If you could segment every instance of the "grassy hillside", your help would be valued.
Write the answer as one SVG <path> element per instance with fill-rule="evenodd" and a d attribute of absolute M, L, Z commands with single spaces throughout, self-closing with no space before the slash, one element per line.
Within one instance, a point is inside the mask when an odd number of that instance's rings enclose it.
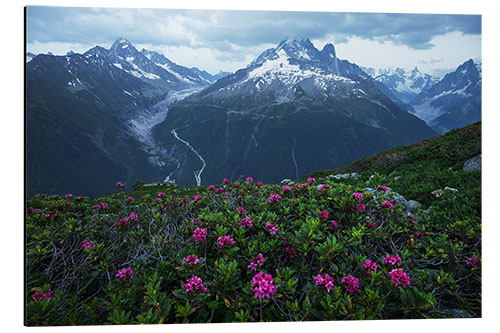
<path fill-rule="evenodd" d="M 118 187 L 115 195 L 100 198 L 37 196 L 27 199 L 26 232 L 26 296 L 28 325 L 65 325 L 260 321 L 481 317 L 481 171 L 463 171 L 465 160 L 481 153 L 481 124 L 477 123 L 414 145 L 399 147 L 334 170 L 320 171 L 287 185 L 260 184 L 258 179 L 200 187 L 152 186 L 125 193 Z M 330 175 L 357 172 L 359 178 L 337 179 Z M 400 195 L 423 206 L 409 208 Z M 431 192 L 442 188 L 442 196 L 436 197 Z"/>

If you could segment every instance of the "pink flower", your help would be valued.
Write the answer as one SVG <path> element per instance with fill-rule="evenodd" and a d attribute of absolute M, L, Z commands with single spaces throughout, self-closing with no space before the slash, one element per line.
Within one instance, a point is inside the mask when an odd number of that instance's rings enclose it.
<path fill-rule="evenodd" d="M 48 220 L 53 220 L 55 218 L 54 215 L 48 214 L 44 216 L 46 217 L 45 218 Z"/>
<path fill-rule="evenodd" d="M 200 263 L 200 261 L 196 255 L 188 255 L 187 257 L 183 258 L 183 264 L 191 264 L 189 265 Z"/>
<path fill-rule="evenodd" d="M 49 299 L 53 296 L 54 292 L 50 289 L 48 289 L 46 293 L 43 293 L 38 289 L 37 288 L 32 296 L 35 300 L 40 301 L 46 298 Z"/>
<path fill-rule="evenodd" d="M 94 244 L 96 243 L 90 242 L 89 242 L 86 240 L 84 240 L 80 246 L 80 248 L 90 248 L 96 245 Z"/>
<path fill-rule="evenodd" d="M 242 207 L 238 207 L 238 211 L 242 214 L 244 215 L 246 212 L 244 208 Z"/>
<path fill-rule="evenodd" d="M 367 259 L 362 265 L 362 267 L 367 269 L 366 274 L 368 274 L 369 275 L 371 271 L 376 271 L 378 267 L 376 263 L 377 262 L 372 261 L 369 259 Z"/>
<path fill-rule="evenodd" d="M 124 281 L 129 277 L 130 279 L 133 278 L 134 274 L 131 267 L 130 266 L 128 267 L 123 269 L 117 272 L 116 276 L 120 278 L 120 279 Z"/>
<path fill-rule="evenodd" d="M 269 200 L 270 203 L 274 201 L 279 202 L 281 198 L 279 194 L 271 194 L 268 200 Z"/>
<path fill-rule="evenodd" d="M 119 220 L 117 224 L 119 225 L 117 226 L 127 226 L 128 222 L 128 218 L 123 218 Z"/>
<path fill-rule="evenodd" d="M 345 288 L 351 295 L 355 293 L 360 288 L 359 279 L 351 275 L 344 277 L 341 282 L 346 284 Z"/>
<path fill-rule="evenodd" d="M 338 227 L 338 222 L 334 221 L 336 220 L 331 220 L 330 222 L 330 226 L 331 228 L 336 227 L 334 228 Z"/>
<path fill-rule="evenodd" d="M 207 291 L 207 288 L 203 286 L 203 282 L 200 277 L 195 276 L 191 276 L 193 277 L 189 279 L 186 284 L 185 284 L 181 287 L 188 293 L 194 290 L 201 290 L 203 293 Z"/>
<path fill-rule="evenodd" d="M 382 204 L 382 206 L 388 208 L 388 209 L 392 209 L 393 207 L 393 206 L 389 201 L 385 200 Z"/>
<path fill-rule="evenodd" d="M 367 227 L 370 228 L 376 228 L 376 226 L 377 226 L 375 222 L 371 222 L 367 224 Z"/>
<path fill-rule="evenodd" d="M 388 190 L 388 187 L 384 185 L 380 186 L 382 185 L 378 185 L 377 188 L 379 190 L 385 191 L 384 192 Z"/>
<path fill-rule="evenodd" d="M 310 184 L 314 183 L 316 181 L 315 178 L 311 177 L 310 176 L 307 180 L 307 183 Z"/>
<path fill-rule="evenodd" d="M 248 182 L 253 182 L 253 178 L 251 177 L 249 177 L 245 180 Z"/>
<path fill-rule="evenodd" d="M 181 202 L 187 204 L 189 203 L 189 199 L 187 198 L 183 198 L 182 197 Z"/>
<path fill-rule="evenodd" d="M 323 190 L 328 191 L 329 189 L 329 185 L 325 184 L 320 186 L 320 190 Z"/>
<path fill-rule="evenodd" d="M 473 256 L 466 259 L 466 264 L 470 265 L 472 268 L 476 268 L 479 267 L 480 259 L 478 257 L 474 256 Z"/>
<path fill-rule="evenodd" d="M 305 188 L 309 187 L 309 185 L 304 183 L 304 184 L 299 185 L 301 186 L 301 188 Z"/>
<path fill-rule="evenodd" d="M 116 187 L 118 187 L 122 189 L 126 186 L 123 184 L 124 183 L 118 182 L 114 185 L 116 185 Z"/>
<path fill-rule="evenodd" d="M 358 200 L 363 201 L 364 197 L 363 199 L 363 194 L 359 192 L 355 192 L 354 191 L 353 196 L 357 198 Z"/>
<path fill-rule="evenodd" d="M 261 252 L 260 254 L 256 257 L 252 257 L 251 262 L 247 267 L 248 269 L 256 271 L 256 267 L 259 266 L 263 266 L 265 260 Z"/>
<path fill-rule="evenodd" d="M 270 234 L 276 234 L 276 232 L 279 226 L 278 225 L 274 225 L 272 224 L 268 221 L 267 220 L 266 227 L 270 228 L 269 230 Z"/>
<path fill-rule="evenodd" d="M 165 198 L 166 196 L 167 195 L 163 192 L 159 192 L 158 194 L 158 198 Z"/>
<path fill-rule="evenodd" d="M 293 245 L 290 245 L 285 247 L 285 251 L 290 255 L 294 257 L 298 256 L 298 255 Z"/>
<path fill-rule="evenodd" d="M 223 191 L 223 189 L 224 188 L 220 187 L 216 189 L 217 194 L 218 193 Z"/>
<path fill-rule="evenodd" d="M 202 196 L 198 194 L 197 196 L 196 194 L 193 200 L 195 202 L 199 201 L 202 197 Z"/>
<path fill-rule="evenodd" d="M 244 227 L 249 227 L 253 225 L 253 221 L 247 216 L 245 216 L 245 218 L 241 220 L 239 224 L 243 226 Z"/>
<path fill-rule="evenodd" d="M 235 182 L 233 185 L 233 186 L 237 188 L 239 185 L 239 184 Z"/>
<path fill-rule="evenodd" d="M 222 236 L 224 237 L 219 237 L 217 240 L 218 243 L 220 248 L 222 248 L 226 245 L 233 245 L 234 243 L 234 239 L 226 235 Z"/>
<path fill-rule="evenodd" d="M 135 212 L 131 212 L 128 218 L 130 220 L 132 220 L 137 221 L 138 217 L 138 216 Z"/>
<path fill-rule="evenodd" d="M 394 266 L 399 266 L 402 262 L 401 257 L 400 259 L 399 255 L 390 256 L 387 254 L 384 261 L 384 264 L 390 264 Z"/>
<path fill-rule="evenodd" d="M 225 178 L 223 180 L 223 184 L 228 184 L 229 182 L 229 180 Z"/>
<path fill-rule="evenodd" d="M 318 275 L 313 277 L 315 280 L 315 284 L 318 285 L 324 285 L 327 290 L 328 294 L 334 286 L 334 279 L 326 273 L 322 275 L 320 274 Z"/>
<path fill-rule="evenodd" d="M 200 222 L 200 219 L 198 218 L 193 218 L 192 217 L 191 222 L 195 225 Z"/>
<path fill-rule="evenodd" d="M 215 186 L 214 185 L 210 185 L 208 188 L 208 190 L 215 190 Z"/>
<path fill-rule="evenodd" d="M 258 182 L 256 185 L 259 187 L 262 187 L 263 185 L 263 183 L 262 182 Z"/>
<path fill-rule="evenodd" d="M 324 211 L 320 211 L 319 214 L 322 218 L 327 219 L 328 219 L 329 215 L 328 211 L 326 210 L 322 210 Z"/>
<path fill-rule="evenodd" d="M 407 217 L 407 221 L 411 223 L 415 223 L 415 221 L 409 217 Z"/>
<path fill-rule="evenodd" d="M 366 208 L 364 204 L 362 203 L 361 203 L 357 205 L 356 208 L 358 211 L 363 212 Z"/>
<path fill-rule="evenodd" d="M 397 287 L 400 283 L 401 284 L 405 287 L 410 287 L 410 279 L 408 275 L 401 269 L 394 269 L 389 273 L 389 277 L 393 280 L 390 281 Z"/>
<path fill-rule="evenodd" d="M 156 198 L 155 201 L 157 203 L 159 203 L 161 200 L 158 198 Z"/>
<path fill-rule="evenodd" d="M 195 241 L 195 242 L 199 242 L 202 243 L 205 241 L 208 234 L 208 231 L 204 228 L 197 228 L 194 232 L 193 237 Z"/>
<path fill-rule="evenodd" d="M 134 200 L 134 198 L 130 196 L 128 197 L 127 197 L 126 201 L 128 201 L 129 202 Z"/>
<path fill-rule="evenodd" d="M 271 275 L 261 271 L 253 277 L 251 287 L 254 287 L 253 290 L 255 294 L 254 298 L 259 298 L 259 300 L 266 297 L 270 299 L 275 293 L 277 289 L 277 287 L 273 285 L 274 281 Z"/>
<path fill-rule="evenodd" d="M 65 197 L 66 198 L 72 198 L 73 196 L 73 195 L 69 193 L 70 194 L 66 194 Z"/>
<path fill-rule="evenodd" d="M 291 190 L 290 186 L 286 185 L 284 187 L 283 185 L 283 190 L 284 194 L 286 192 L 291 192 Z"/>

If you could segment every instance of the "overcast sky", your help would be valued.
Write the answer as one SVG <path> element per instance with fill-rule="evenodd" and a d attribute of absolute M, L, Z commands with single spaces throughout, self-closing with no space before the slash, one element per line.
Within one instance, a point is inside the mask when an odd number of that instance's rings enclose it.
<path fill-rule="evenodd" d="M 31 6 L 27 10 L 27 50 L 35 54 L 51 52 L 55 54 L 65 54 L 70 50 L 81 53 L 96 45 L 109 48 L 116 38 L 121 36 L 126 38 L 139 49 L 156 50 L 178 64 L 190 67 L 195 66 L 215 74 L 218 70 L 234 71 L 245 66 L 267 48 L 274 47 L 286 37 L 297 36 L 308 37 L 319 50 L 327 43 L 334 43 L 339 58 L 348 60 L 362 66 L 378 68 L 395 67 L 412 68 L 416 66 L 423 72 L 440 76 L 455 69 L 462 63 L 471 58 L 476 62 L 481 62 L 481 16 L 475 15 L 348 13 L 318 12 L 257 11 L 197 10 L 46 7 Z"/>

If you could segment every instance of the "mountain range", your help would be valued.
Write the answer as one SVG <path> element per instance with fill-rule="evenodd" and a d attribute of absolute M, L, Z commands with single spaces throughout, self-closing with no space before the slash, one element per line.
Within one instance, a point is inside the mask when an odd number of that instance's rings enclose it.
<path fill-rule="evenodd" d="M 438 93 L 420 80 L 435 81 L 415 70 L 413 75 L 402 74 L 407 80 L 414 80 L 414 84 L 388 84 L 399 80 L 383 82 L 382 73 L 372 78 L 364 68 L 337 57 L 334 45 L 328 43 L 320 51 L 306 38 L 286 38 L 275 47 L 264 51 L 249 64 L 233 73 L 221 72 L 214 75 L 194 67 L 190 68 L 176 64 L 161 54 L 143 49 L 139 52 L 126 38 L 118 38 L 108 50 L 97 45 L 83 54 L 69 52 L 64 56 L 27 54 L 26 73 L 27 77 L 26 126 L 27 154 L 26 158 L 27 194 L 72 192 L 92 196 L 110 193 L 116 181 L 123 181 L 130 185 L 139 180 L 147 182 L 166 181 L 184 185 L 202 185 L 219 182 L 225 177 L 231 179 L 250 176 L 268 183 L 275 183 L 284 178 L 297 178 L 316 170 L 336 167 L 399 145 L 409 144 L 438 134 L 419 118 L 423 115 L 418 103 L 412 104 L 402 90 L 420 84 L 422 91 L 411 100 L 426 101 L 438 95 L 418 97 L 425 92 Z M 434 120 L 453 111 L 442 106 Z M 391 74 L 385 71 L 384 78 L 401 73 L 397 71 Z"/>

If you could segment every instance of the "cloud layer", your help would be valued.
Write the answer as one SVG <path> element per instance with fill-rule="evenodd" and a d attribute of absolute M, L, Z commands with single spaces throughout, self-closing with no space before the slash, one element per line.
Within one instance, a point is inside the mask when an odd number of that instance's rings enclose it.
<path fill-rule="evenodd" d="M 38 45 L 50 43 L 109 46 L 119 36 L 124 36 L 134 44 L 156 46 L 157 49 L 198 50 L 203 53 L 210 49 L 210 55 L 216 63 L 241 63 L 254 57 L 266 47 L 274 45 L 287 36 L 303 36 L 315 40 L 328 40 L 334 43 L 345 43 L 354 38 L 399 46 L 405 46 L 411 50 L 429 50 L 435 47 L 433 41 L 438 36 L 455 32 L 464 36 L 481 35 L 481 16 L 477 15 L 407 14 L 355 13 L 263 11 L 191 10 L 156 9 L 85 8 L 70 7 L 27 7 L 27 45 Z"/>

